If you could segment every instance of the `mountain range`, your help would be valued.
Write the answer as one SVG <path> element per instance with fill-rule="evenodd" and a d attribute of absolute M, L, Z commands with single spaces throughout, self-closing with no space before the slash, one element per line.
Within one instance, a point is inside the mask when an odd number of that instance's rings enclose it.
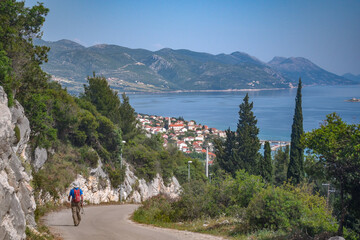
<path fill-rule="evenodd" d="M 106 77 L 111 87 L 122 92 L 152 92 L 175 91 L 247 89 L 278 88 L 289 88 L 296 85 L 300 76 L 305 85 L 350 84 L 355 84 L 356 81 L 342 77 L 324 70 L 305 58 L 290 58 L 276 57 L 268 63 L 263 62 L 254 57 L 242 52 L 236 52 L 229 54 L 220 54 L 216 55 L 186 50 L 176 50 L 165 48 L 158 51 L 151 51 L 143 49 L 132 49 L 115 45 L 101 44 L 89 47 L 85 47 L 75 42 L 68 40 L 61 40 L 53 42 L 36 39 L 34 43 L 40 46 L 44 45 L 50 47 L 48 55 L 48 62 L 42 65 L 43 70 L 51 75 L 53 80 L 57 81 L 67 88 L 69 92 L 76 93 L 81 92 L 88 76 L 92 76 L 94 71 L 97 75 Z"/>
<path fill-rule="evenodd" d="M 360 83 L 360 73 L 359 75 L 355 75 L 351 73 L 347 73 L 341 76 L 343 77 L 350 80 L 357 82 L 359 85 Z"/>

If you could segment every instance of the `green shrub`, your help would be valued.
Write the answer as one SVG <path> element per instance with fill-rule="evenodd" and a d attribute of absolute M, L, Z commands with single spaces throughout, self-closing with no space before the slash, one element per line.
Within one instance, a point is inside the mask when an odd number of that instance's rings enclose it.
<path fill-rule="evenodd" d="M 16 125 L 14 129 L 15 134 L 16 138 L 16 140 L 15 144 L 17 144 L 20 140 L 21 139 L 20 130 L 18 126 Z"/>
<path fill-rule="evenodd" d="M 257 195 L 264 187 L 265 185 L 263 181 L 261 176 L 250 175 L 249 173 L 242 169 L 242 170 L 237 171 L 234 183 L 231 186 L 232 190 L 231 192 L 232 204 L 237 205 L 244 208 L 248 206 L 253 197 Z"/>
<path fill-rule="evenodd" d="M 98 161 L 99 158 L 97 153 L 91 148 L 87 147 L 84 147 L 80 149 L 81 157 L 82 161 L 88 165 L 93 168 L 97 167 Z"/>
<path fill-rule="evenodd" d="M 331 215 L 331 214 L 326 208 L 326 204 L 324 198 L 312 194 L 307 186 L 303 187 L 293 187 L 289 185 L 279 187 L 270 186 L 263 190 L 255 197 L 251 201 L 246 211 L 246 218 L 249 230 L 253 230 L 268 229 L 277 231 L 278 230 L 283 230 L 289 232 L 293 232 L 299 236 L 305 234 L 313 237 L 319 234 L 333 233 L 336 232 L 337 226 L 335 219 Z"/>
<path fill-rule="evenodd" d="M 135 221 L 142 223 L 148 223 L 146 224 L 153 223 L 151 224 L 158 222 L 172 222 L 174 217 L 175 212 L 173 209 L 171 200 L 165 196 L 161 195 L 159 195 L 145 201 L 142 206 L 135 211 L 133 217 Z"/>
<path fill-rule="evenodd" d="M 119 187 L 119 185 L 123 183 L 125 178 L 125 168 L 119 169 L 121 168 L 114 167 L 109 164 L 105 164 L 107 165 L 103 166 L 104 170 L 108 173 L 111 184 L 113 188 L 115 188 Z"/>
<path fill-rule="evenodd" d="M 246 218 L 249 224 L 250 228 L 255 229 L 263 229 L 263 228 L 275 230 L 283 229 L 284 230 L 290 230 L 292 227 L 297 225 L 300 219 L 302 209 L 301 202 L 296 195 L 279 187 L 274 187 L 270 186 L 267 188 L 262 190 L 257 196 L 253 198 L 248 207 L 246 213 Z"/>

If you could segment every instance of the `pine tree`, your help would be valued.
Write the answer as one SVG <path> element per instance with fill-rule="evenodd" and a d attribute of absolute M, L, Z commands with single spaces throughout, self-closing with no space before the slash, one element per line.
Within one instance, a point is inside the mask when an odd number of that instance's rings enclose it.
<path fill-rule="evenodd" d="M 240 169 L 239 163 L 237 160 L 235 149 L 235 132 L 231 131 L 230 128 L 225 131 L 226 133 L 226 139 L 224 143 L 220 142 L 219 140 L 215 141 L 215 145 L 217 150 L 216 153 L 218 163 L 221 169 L 226 170 L 224 171 L 231 173 L 234 177 L 235 175 L 236 170 Z"/>
<path fill-rule="evenodd" d="M 304 133 L 303 128 L 302 102 L 302 97 L 301 93 L 302 85 L 301 79 L 300 77 L 297 91 L 296 100 L 295 111 L 293 121 L 291 137 L 290 160 L 287 175 L 287 179 L 291 179 L 292 183 L 297 184 L 301 182 L 303 178 L 304 174 L 303 164 L 304 154 L 304 150 L 301 145 L 300 142 L 301 135 Z"/>
<path fill-rule="evenodd" d="M 261 145 L 258 137 L 259 129 L 256 125 L 257 121 L 252 111 L 253 106 L 253 102 L 249 103 L 249 97 L 247 93 L 241 105 L 240 103 L 239 120 L 237 127 L 237 133 L 236 140 L 238 143 L 237 152 L 236 150 L 238 163 L 237 166 L 243 168 L 251 174 L 258 174 L 258 161 L 260 156 L 259 152 Z"/>
<path fill-rule="evenodd" d="M 120 113 L 120 107 L 121 103 L 119 98 L 117 92 L 111 89 L 107 81 L 104 77 L 95 76 L 95 72 L 92 77 L 87 77 L 88 85 L 84 85 L 84 93 L 82 98 L 92 103 L 96 108 L 98 112 L 107 117 L 115 124 L 120 124 L 121 120 Z"/>
<path fill-rule="evenodd" d="M 270 182 L 272 181 L 272 165 L 271 154 L 271 150 L 270 145 L 268 141 L 266 141 L 264 147 L 264 156 L 260 158 L 259 168 L 259 172 L 265 181 Z"/>
<path fill-rule="evenodd" d="M 139 133 L 139 128 L 138 130 L 137 125 L 138 121 L 137 121 L 134 108 L 130 105 L 129 98 L 124 92 L 122 95 L 122 103 L 120 107 L 121 124 L 120 122 L 120 124 L 123 135 L 124 140 L 127 140 L 132 138 Z"/>

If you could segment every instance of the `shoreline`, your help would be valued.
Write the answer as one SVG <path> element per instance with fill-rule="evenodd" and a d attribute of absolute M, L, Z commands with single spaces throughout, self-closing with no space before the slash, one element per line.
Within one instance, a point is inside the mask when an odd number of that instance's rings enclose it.
<path fill-rule="evenodd" d="M 252 92 L 265 91 L 278 90 L 293 89 L 291 88 L 263 88 L 259 89 L 234 89 L 216 90 L 181 90 L 167 91 L 163 91 L 145 92 L 125 92 L 125 94 L 159 94 L 178 93 L 210 93 L 215 92 L 213 93 L 220 92 Z"/>

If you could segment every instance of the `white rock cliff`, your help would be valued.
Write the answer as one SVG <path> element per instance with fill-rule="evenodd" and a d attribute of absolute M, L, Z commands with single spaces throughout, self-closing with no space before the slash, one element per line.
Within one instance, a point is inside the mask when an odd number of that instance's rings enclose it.
<path fill-rule="evenodd" d="M 29 139 L 30 131 L 28 119 L 25 117 L 23 108 L 17 101 L 12 108 L 8 108 L 8 99 L 2 87 L 0 85 L 0 220 L 0 239 L 25 239 L 25 230 L 27 225 L 31 226 L 35 226 L 34 213 L 36 206 L 33 194 L 33 190 L 29 183 L 31 178 L 26 172 L 23 166 L 20 158 L 25 158 L 25 151 L 26 145 Z M 19 129 L 20 136 L 17 137 L 15 133 L 15 126 Z"/>

